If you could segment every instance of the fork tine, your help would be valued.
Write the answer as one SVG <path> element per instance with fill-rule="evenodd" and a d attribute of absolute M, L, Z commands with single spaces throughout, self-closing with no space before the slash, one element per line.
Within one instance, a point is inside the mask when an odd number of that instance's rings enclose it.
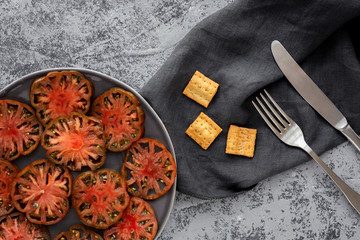
<path fill-rule="evenodd" d="M 260 95 L 267 106 L 276 117 L 281 123 L 285 128 L 289 123 L 285 121 L 283 117 L 282 118 L 269 102 L 264 96 L 261 92 Z M 268 96 L 271 94 L 268 94 L 265 89 L 264 90 L 267 94 Z M 280 108 L 279 105 L 278 108 Z"/>
<path fill-rule="evenodd" d="M 270 119 L 272 121 L 273 125 L 275 125 L 280 133 L 283 132 L 284 128 L 279 122 L 279 121 L 274 118 L 273 114 L 269 112 L 269 111 L 260 100 L 257 96 L 256 99 L 259 104 L 262 108 L 262 109 L 266 114 L 269 120 Z"/>
<path fill-rule="evenodd" d="M 287 121 L 291 124 L 292 122 L 293 124 L 293 121 L 283 110 L 275 101 L 268 92 L 264 89 L 264 91 L 269 99 L 270 99 L 273 104 L 286 120 Z"/>
<path fill-rule="evenodd" d="M 252 103 L 261 116 L 268 126 L 274 133 L 275 135 L 279 137 L 280 135 L 280 133 L 278 129 L 272 124 L 261 110 L 253 100 Z M 257 99 L 259 102 L 258 98 Z"/>

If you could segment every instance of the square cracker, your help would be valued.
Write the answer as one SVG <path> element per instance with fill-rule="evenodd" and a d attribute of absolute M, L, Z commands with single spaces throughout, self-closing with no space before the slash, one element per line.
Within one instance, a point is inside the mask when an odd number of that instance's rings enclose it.
<path fill-rule="evenodd" d="M 183 94 L 200 104 L 207 108 L 212 99 L 216 93 L 219 86 L 219 84 L 208 78 L 198 71 L 196 71 L 189 82 L 186 87 L 183 91 Z"/>
<path fill-rule="evenodd" d="M 195 120 L 189 127 L 186 131 L 185 133 L 201 146 L 202 148 L 206 150 L 216 138 L 220 133 L 222 130 L 214 121 L 205 114 L 202 111 L 200 114 Z"/>
<path fill-rule="evenodd" d="M 240 127 L 234 125 L 230 125 L 227 138 L 226 151 L 227 155 L 228 154 L 240 155 L 248 157 L 253 157 L 254 155 L 255 143 L 257 130 L 255 129 L 251 129 Z"/>

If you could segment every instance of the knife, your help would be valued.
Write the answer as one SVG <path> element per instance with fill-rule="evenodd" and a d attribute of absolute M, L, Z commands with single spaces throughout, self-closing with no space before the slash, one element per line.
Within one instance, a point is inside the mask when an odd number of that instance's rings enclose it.
<path fill-rule="evenodd" d="M 317 112 L 335 128 L 338 130 L 360 151 L 360 138 L 351 127 L 345 117 L 326 95 L 322 91 L 295 61 L 279 41 L 276 40 L 271 43 L 271 50 L 274 58 L 278 66 L 289 81 L 297 91 Z"/>

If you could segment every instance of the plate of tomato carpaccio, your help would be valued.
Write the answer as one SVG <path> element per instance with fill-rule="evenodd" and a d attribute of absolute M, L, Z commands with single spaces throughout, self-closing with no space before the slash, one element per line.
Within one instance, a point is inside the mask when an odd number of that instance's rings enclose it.
<path fill-rule="evenodd" d="M 77 239 L 125 239 L 136 239 L 147 240 L 156 239 L 163 229 L 168 219 L 174 203 L 176 187 L 176 163 L 173 145 L 165 127 L 156 113 L 141 95 L 126 84 L 104 74 L 92 70 L 75 68 L 59 68 L 44 70 L 29 74 L 0 90 L 0 239 L 54 239 L 58 240 Z"/>

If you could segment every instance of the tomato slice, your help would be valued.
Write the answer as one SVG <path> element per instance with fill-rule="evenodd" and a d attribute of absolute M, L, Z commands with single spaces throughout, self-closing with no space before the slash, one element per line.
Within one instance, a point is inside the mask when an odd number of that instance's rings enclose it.
<path fill-rule="evenodd" d="M 55 224 L 64 218 L 68 211 L 70 206 L 68 197 L 70 196 L 72 187 L 72 177 L 69 170 L 62 166 L 57 165 L 45 159 L 41 159 L 33 162 L 18 173 L 11 187 L 11 196 L 16 209 L 25 213 L 30 222 L 47 225 Z"/>
<path fill-rule="evenodd" d="M 17 101 L 11 100 L 0 100 L 0 157 L 10 161 L 15 159 L 22 155 L 26 155 L 30 153 L 35 150 L 38 145 L 40 141 L 40 137 L 42 133 L 42 129 L 41 125 L 37 119 L 35 113 L 31 107 L 23 103 Z"/>
<path fill-rule="evenodd" d="M 5 240 L 51 240 L 50 234 L 48 230 L 45 226 L 41 226 L 36 224 L 30 223 L 26 217 L 22 213 L 13 213 L 2 218 L 0 218 L 0 239 Z"/>
<path fill-rule="evenodd" d="M 84 75 L 76 71 L 65 71 L 59 72 L 55 71 L 49 73 L 45 76 L 38 78 L 32 83 L 30 93 L 30 100 L 32 105 L 36 110 L 36 114 L 41 123 L 45 126 L 53 119 L 62 115 L 70 115 L 71 112 L 79 112 L 85 114 L 87 113 L 90 107 L 90 99 L 94 93 L 92 83 L 86 79 Z"/>
<path fill-rule="evenodd" d="M 91 113 L 94 116 L 100 119 L 104 125 L 105 129 L 106 146 L 108 150 L 116 152 L 123 151 L 130 147 L 132 143 L 142 137 L 144 130 L 143 124 L 145 116 L 138 100 L 132 93 L 119 88 L 113 88 L 103 94 L 95 99 L 92 106 Z"/>
<path fill-rule="evenodd" d="M 147 202 L 142 199 L 135 197 L 131 197 L 130 202 L 119 222 L 114 225 L 108 229 L 104 231 L 104 235 L 106 240 L 126 240 L 130 239 L 137 240 L 153 240 L 157 232 L 158 225 L 153 208 Z"/>
<path fill-rule="evenodd" d="M 54 239 L 55 240 L 103 240 L 103 237 L 102 237 L 97 233 L 79 224 L 76 224 L 71 226 L 67 232 L 62 232 L 57 235 Z"/>
<path fill-rule="evenodd" d="M 14 164 L 6 160 L 2 159 L 0 159 L 0 217 L 8 214 L 13 211 L 14 208 L 10 195 L 11 184 L 19 171 L 19 168 Z"/>
<path fill-rule="evenodd" d="M 105 154 L 106 150 L 103 130 L 103 126 L 98 118 L 86 116 L 80 113 L 71 113 L 71 116 L 59 116 L 48 124 L 42 136 L 42 145 L 47 152 L 46 154 L 49 160 L 57 164 L 61 164 L 66 166 L 70 169 L 76 171 L 80 171 L 83 166 L 87 166 L 94 170 L 102 166 L 105 161 Z"/>
<path fill-rule="evenodd" d="M 163 144 L 153 139 L 143 138 L 133 144 L 128 150 L 125 156 L 124 162 L 121 169 L 121 174 L 126 177 L 127 190 L 131 195 L 149 200 L 158 198 L 168 192 L 175 181 L 176 175 L 176 164 L 173 157 Z"/>
<path fill-rule="evenodd" d="M 81 174 L 75 179 L 72 196 L 72 203 L 80 219 L 85 225 L 100 229 L 104 229 L 117 222 L 120 218 L 129 201 L 129 196 L 126 190 L 126 186 L 123 178 L 117 171 L 110 169 L 100 169 L 96 171 L 88 171 Z"/>

